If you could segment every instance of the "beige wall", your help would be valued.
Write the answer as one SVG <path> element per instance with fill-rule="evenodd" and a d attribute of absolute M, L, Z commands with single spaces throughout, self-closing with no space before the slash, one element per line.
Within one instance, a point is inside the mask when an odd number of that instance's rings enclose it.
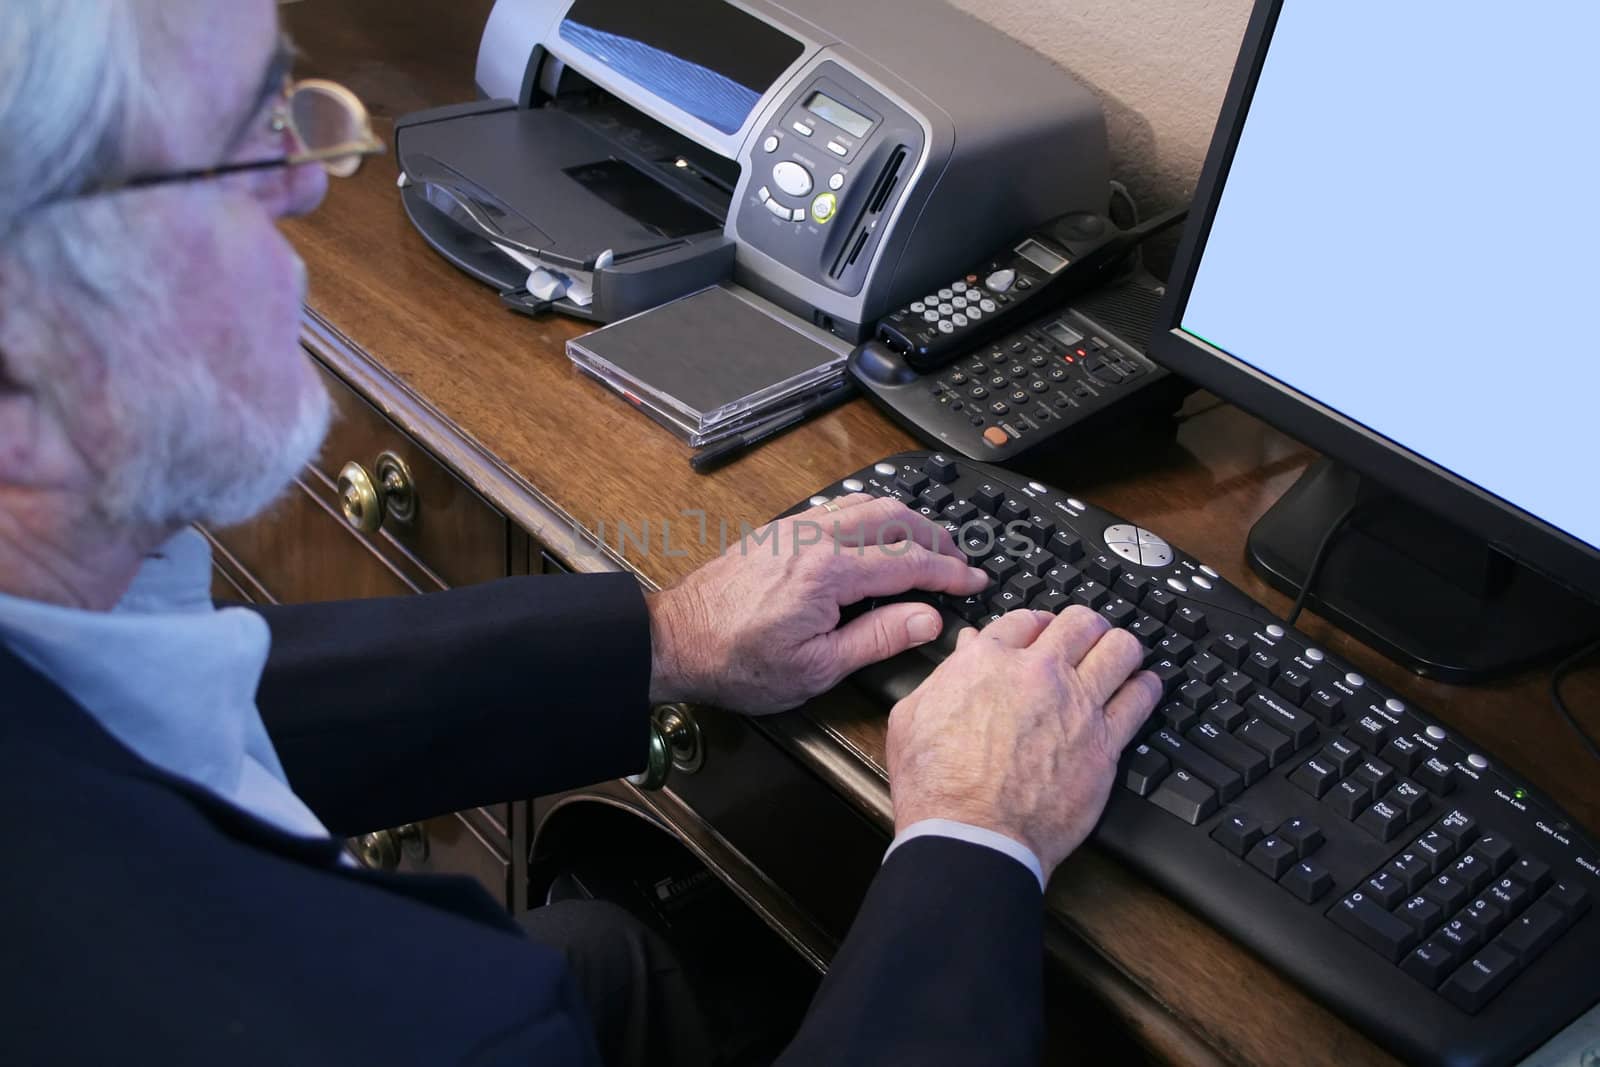
<path fill-rule="evenodd" d="M 1111 146 L 1113 177 L 1125 182 L 1147 216 L 1192 195 L 1251 8 L 1251 0 L 950 0 L 954 4 L 1050 57 L 1100 94 L 1106 112 Z"/>

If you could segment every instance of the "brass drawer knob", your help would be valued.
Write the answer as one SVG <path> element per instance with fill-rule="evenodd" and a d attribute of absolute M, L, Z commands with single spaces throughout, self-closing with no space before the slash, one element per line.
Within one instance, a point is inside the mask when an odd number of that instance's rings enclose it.
<path fill-rule="evenodd" d="M 409 823 L 398 827 L 364 834 L 352 840 L 353 849 L 359 862 L 371 869 L 390 871 L 397 869 L 403 857 L 418 862 L 426 859 L 429 851 L 426 830 L 420 823 Z"/>
<path fill-rule="evenodd" d="M 416 499 L 411 473 L 403 460 L 392 452 L 384 452 L 378 458 L 375 467 L 376 477 L 357 461 L 350 461 L 340 470 L 338 489 L 343 515 L 351 527 L 365 533 L 377 533 L 386 517 L 398 522 L 407 522 L 415 515 Z"/>
<path fill-rule="evenodd" d="M 658 790 L 665 785 L 672 770 L 690 774 L 696 773 L 704 763 L 704 746 L 700 729 L 689 706 L 681 704 L 669 704 L 655 709 L 651 721 L 647 767 L 642 773 L 628 777 L 629 782 L 645 790 Z"/>

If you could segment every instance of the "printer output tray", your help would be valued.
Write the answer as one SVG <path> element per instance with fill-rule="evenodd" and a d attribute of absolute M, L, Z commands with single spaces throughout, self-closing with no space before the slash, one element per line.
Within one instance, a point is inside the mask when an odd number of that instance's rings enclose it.
<path fill-rule="evenodd" d="M 432 204 L 423 190 L 430 179 L 451 185 L 500 230 L 522 244 L 546 251 L 552 268 L 591 262 L 609 250 L 611 263 L 594 271 L 595 302 L 584 308 L 559 300 L 557 309 L 599 321 L 613 321 L 726 278 L 732 271 L 733 243 L 722 235 L 723 219 L 675 191 L 649 173 L 649 161 L 636 161 L 585 123 L 557 108 L 519 109 L 504 101 L 418 113 L 398 121 L 395 135 L 398 163 L 408 181 L 402 200 L 413 223 L 435 249 L 470 274 L 508 294 L 522 288 L 529 272 Z"/>

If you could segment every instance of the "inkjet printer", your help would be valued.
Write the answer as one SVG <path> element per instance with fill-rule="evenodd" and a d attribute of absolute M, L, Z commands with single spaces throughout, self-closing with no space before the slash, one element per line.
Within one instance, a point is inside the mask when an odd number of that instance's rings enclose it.
<path fill-rule="evenodd" d="M 860 340 L 877 320 L 916 294 L 949 285 L 952 273 L 1039 221 L 1073 210 L 1104 211 L 1109 191 L 1103 115 L 1093 95 L 1048 60 L 940 0 L 498 0 L 484 31 L 476 74 L 483 101 L 410 115 L 397 122 L 396 143 L 405 208 L 428 242 L 462 269 L 499 289 L 508 305 L 530 312 L 552 308 L 603 323 L 615 320 L 727 280 L 850 342 Z"/>

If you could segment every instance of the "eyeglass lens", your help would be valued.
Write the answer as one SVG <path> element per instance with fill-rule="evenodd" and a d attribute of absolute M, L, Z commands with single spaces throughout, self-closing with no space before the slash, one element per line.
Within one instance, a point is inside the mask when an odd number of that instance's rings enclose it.
<path fill-rule="evenodd" d="M 346 95 L 313 83 L 296 85 L 290 99 L 290 115 L 294 131 L 309 154 L 344 146 L 360 147 L 364 151 L 322 160 L 322 164 L 333 177 L 350 177 L 359 167 L 371 136 L 364 111 L 355 110 Z"/>

